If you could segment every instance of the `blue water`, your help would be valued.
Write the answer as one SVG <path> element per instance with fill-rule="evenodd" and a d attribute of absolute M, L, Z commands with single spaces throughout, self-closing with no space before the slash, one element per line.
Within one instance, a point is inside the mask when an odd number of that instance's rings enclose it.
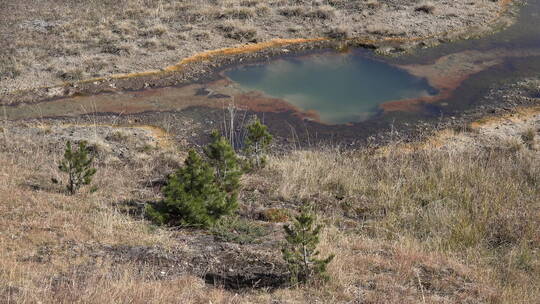
<path fill-rule="evenodd" d="M 281 98 L 296 106 L 302 111 L 314 111 L 319 115 L 322 122 L 333 124 L 367 121 L 380 111 L 379 105 L 388 101 L 433 95 L 437 94 L 437 90 L 429 86 L 425 79 L 418 78 L 396 67 L 395 64 L 424 64 L 443 56 L 468 50 L 488 51 L 496 48 L 502 54 L 507 50 L 525 49 L 530 50 L 540 50 L 540 0 L 528 0 L 526 6 L 522 8 L 517 22 L 507 29 L 480 39 L 463 40 L 442 45 L 438 47 L 416 50 L 413 54 L 405 55 L 394 58 L 374 57 L 365 50 L 356 50 L 350 54 L 342 54 L 330 52 L 309 56 L 301 56 L 275 60 L 257 65 L 236 67 L 224 73 L 246 91 L 261 91 L 270 96 Z M 502 83 L 521 78 L 539 75 L 540 57 L 516 58 L 507 58 L 501 55 L 504 63 L 473 76 L 461 85 L 448 100 L 442 100 L 437 104 L 429 104 L 430 112 L 440 116 L 444 111 L 452 115 L 471 106 L 489 89 Z M 443 103 L 448 105 L 438 106 Z"/>
<path fill-rule="evenodd" d="M 275 60 L 267 64 L 241 66 L 225 72 L 226 76 L 236 82 L 246 91 L 261 91 L 267 95 L 283 99 L 297 107 L 302 111 L 315 111 L 320 117 L 320 121 L 331 124 L 365 121 L 380 111 L 378 106 L 382 103 L 389 101 L 434 95 L 438 93 L 436 89 L 432 88 L 425 79 L 416 77 L 405 71 L 378 60 L 352 54 L 326 53 L 311 56 Z"/>

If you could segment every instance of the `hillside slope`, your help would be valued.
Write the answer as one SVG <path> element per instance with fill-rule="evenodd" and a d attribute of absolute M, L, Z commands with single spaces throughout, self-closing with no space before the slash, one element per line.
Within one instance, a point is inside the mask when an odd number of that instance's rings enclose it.
<path fill-rule="evenodd" d="M 0 135 L 0 298 L 9 303 L 313 303 L 532 303 L 540 300 L 540 182 L 539 115 L 537 109 L 481 122 L 461 131 L 443 131 L 423 142 L 405 145 L 397 143 L 379 148 L 344 152 L 336 149 L 302 150 L 271 157 L 268 168 L 244 177 L 239 214 L 220 233 L 157 227 L 144 219 L 143 205 L 160 199 L 160 180 L 180 164 L 186 151 L 148 128 L 4 122 Z M 336 257 L 329 267 L 330 282 L 325 286 L 287 288 L 284 263 L 279 252 L 283 225 L 303 202 L 313 202 L 326 227 L 320 248 L 324 254 L 335 253 Z M 64 180 L 56 168 L 65 140 L 90 140 L 98 156 L 96 181 L 76 196 L 68 196 L 63 185 L 52 183 L 51 178 Z"/>

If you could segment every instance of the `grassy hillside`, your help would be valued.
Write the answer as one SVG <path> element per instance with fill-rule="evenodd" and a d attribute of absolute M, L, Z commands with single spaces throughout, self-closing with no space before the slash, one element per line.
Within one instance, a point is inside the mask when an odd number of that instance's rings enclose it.
<path fill-rule="evenodd" d="M 424 143 L 406 145 L 398 143 L 381 148 L 345 152 L 334 149 L 313 151 L 301 150 L 270 158 L 268 168 L 243 178 L 239 215 L 218 234 L 204 231 L 157 227 L 144 219 L 144 204 L 160 200 L 159 186 L 163 177 L 181 164 L 185 150 L 163 140 L 157 141 L 148 129 L 97 126 L 89 127 L 5 123 L 0 132 L 0 298 L 7 303 L 386 303 L 534 303 L 540 300 L 540 154 L 538 148 L 538 114 L 518 120 L 498 120 L 482 124 L 464 132 L 446 131 Z M 326 226 L 320 247 L 322 254 L 335 253 L 336 257 L 329 267 L 330 282 L 326 285 L 290 288 L 283 283 L 284 267 L 280 252 L 283 225 L 303 202 L 314 202 L 321 220 Z M 77 196 L 68 196 L 63 185 L 52 183 L 51 177 L 64 181 L 56 167 L 62 153 L 63 141 L 85 136 L 94 146 L 98 156 L 96 181 Z M 247 278 L 254 289 L 234 284 Z M 272 274 L 274 281 L 268 281 L 261 273 Z"/>

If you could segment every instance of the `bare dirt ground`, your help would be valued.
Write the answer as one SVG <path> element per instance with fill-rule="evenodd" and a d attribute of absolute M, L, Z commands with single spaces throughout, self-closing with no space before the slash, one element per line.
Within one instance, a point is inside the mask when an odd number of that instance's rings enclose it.
<path fill-rule="evenodd" d="M 175 64 L 180 60 L 208 50 L 267 41 L 277 38 L 306 38 L 329 37 L 334 39 L 355 38 L 374 41 L 388 39 L 425 44 L 420 38 L 432 37 L 428 44 L 436 44 L 453 37 L 478 35 L 492 30 L 493 26 L 508 24 L 512 19 L 501 16 L 510 0 L 453 1 L 431 1 L 323 0 L 319 1 L 275 0 L 164 1 L 160 0 L 84 1 L 53 1 L 7 0 L 0 3 L 0 40 L 3 46 L 0 51 L 0 94 L 46 86 L 52 86 L 83 79 L 160 69 Z"/>

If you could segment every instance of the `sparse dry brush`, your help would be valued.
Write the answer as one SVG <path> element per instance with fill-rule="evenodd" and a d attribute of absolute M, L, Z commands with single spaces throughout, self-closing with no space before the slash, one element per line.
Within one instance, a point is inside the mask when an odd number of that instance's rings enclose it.
<path fill-rule="evenodd" d="M 225 21 L 217 27 L 224 33 L 225 37 L 230 38 L 241 41 L 256 41 L 255 36 L 256 38 L 257 30 L 251 26 L 242 23 L 238 21 Z"/>
<path fill-rule="evenodd" d="M 526 149 L 519 141 L 520 149 L 507 149 L 503 147 L 490 147 L 483 151 L 468 151 L 461 153 L 450 151 L 421 151 L 405 153 L 391 149 L 384 155 L 374 156 L 367 152 L 343 153 L 336 151 L 300 152 L 270 161 L 274 170 L 282 174 L 275 191 L 277 195 L 287 200 L 320 198 L 319 208 L 328 212 L 345 214 L 349 218 L 362 221 L 360 232 L 374 237 L 402 242 L 413 242 L 428 250 L 432 250 L 463 259 L 479 267 L 502 291 L 500 296 L 506 301 L 526 297 L 538 299 L 538 288 L 529 284 L 539 279 L 540 221 L 540 156 L 537 151 Z M 337 217 L 338 224 L 347 225 L 341 218 Z"/>
<path fill-rule="evenodd" d="M 181 257 L 206 253 L 207 246 L 226 246 L 225 241 L 238 241 L 238 257 L 259 245 L 257 240 L 269 232 L 252 231 L 253 227 L 282 227 L 272 222 L 253 222 L 252 217 L 240 218 L 237 226 L 230 225 L 221 231 L 217 241 L 192 247 L 201 241 L 195 232 L 186 233 L 153 226 L 142 217 L 138 207 L 159 198 L 159 191 L 153 187 L 155 178 L 178 167 L 182 160 L 175 151 L 163 147 L 137 152 L 133 157 L 121 159 L 114 157 L 115 151 L 127 145 L 135 150 L 138 139 L 126 140 L 113 130 L 106 137 L 93 139 L 98 148 L 95 192 L 83 191 L 77 196 L 66 196 L 61 186 L 49 182 L 63 147 L 50 140 L 56 138 L 57 127 L 48 128 L 47 137 L 5 125 L 0 147 L 0 244 L 0 296 L 8 302 L 79 303 L 127 302 L 138 303 L 176 303 L 180 297 L 183 303 L 228 303 L 309 302 L 340 303 L 358 301 L 377 303 L 514 303 L 516 299 L 531 303 L 539 302 L 540 292 L 537 284 L 540 273 L 539 253 L 540 169 L 539 153 L 521 143 L 522 149 L 512 150 L 495 145 L 458 152 L 453 149 L 404 151 L 399 146 L 377 151 L 341 152 L 337 150 L 301 151 L 269 158 L 268 167 L 246 177 L 243 182 L 257 181 L 260 191 L 244 190 L 240 204 L 248 204 L 248 200 L 258 200 L 269 207 L 268 211 L 288 206 L 278 221 L 291 220 L 287 213 L 296 214 L 299 201 L 314 202 L 320 216 L 328 228 L 321 232 L 319 249 L 323 258 L 334 252 L 336 257 L 328 266 L 329 283 L 324 287 L 306 286 L 296 289 L 280 288 L 270 293 L 263 289 L 240 294 L 206 284 L 192 268 L 183 269 L 183 263 L 165 264 L 181 249 Z M 279 246 L 261 248 L 270 255 L 279 256 Z M 138 255 L 143 249 L 155 255 L 141 260 Z M 165 160 L 167 153 L 178 156 L 174 161 Z M 241 228 L 252 234 L 240 235 L 236 234 Z"/>
<path fill-rule="evenodd" d="M 417 11 L 426 13 L 431 14 L 435 12 L 436 6 L 430 1 L 423 1 L 415 10 Z"/>

